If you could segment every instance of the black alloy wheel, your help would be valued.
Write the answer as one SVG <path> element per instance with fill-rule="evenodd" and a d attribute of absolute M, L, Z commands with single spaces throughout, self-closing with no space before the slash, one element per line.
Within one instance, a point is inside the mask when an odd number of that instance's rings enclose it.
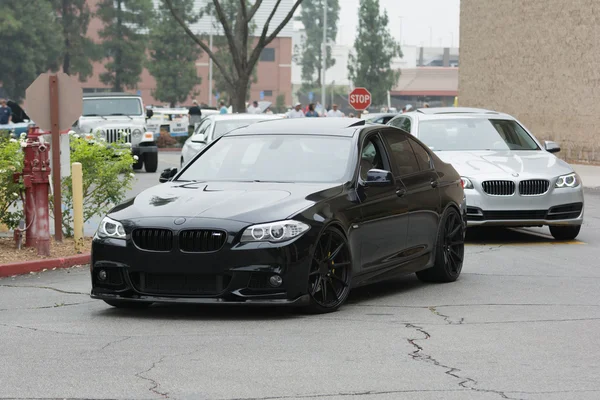
<path fill-rule="evenodd" d="M 310 304 L 307 310 L 314 313 L 325 313 L 335 311 L 341 306 L 348 296 L 350 290 L 351 268 L 352 262 L 349 247 L 345 238 L 336 228 L 327 228 L 322 234 L 317 242 L 310 268 L 308 279 L 308 289 L 310 296 Z"/>
<path fill-rule="evenodd" d="M 462 269 L 464 257 L 465 227 L 460 215 L 456 209 L 449 207 L 443 215 L 441 228 L 438 233 L 434 266 L 430 268 L 416 273 L 419 279 L 426 282 L 452 282 L 458 279 Z"/>

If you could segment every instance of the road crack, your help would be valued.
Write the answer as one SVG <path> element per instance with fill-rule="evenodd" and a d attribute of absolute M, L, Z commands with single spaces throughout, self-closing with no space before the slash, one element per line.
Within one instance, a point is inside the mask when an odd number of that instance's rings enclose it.
<path fill-rule="evenodd" d="M 33 288 L 50 290 L 65 294 L 85 295 L 89 295 L 89 293 L 78 292 L 72 291 L 68 291 L 51 287 L 47 286 L 24 285 L 12 285 L 0 284 L 0 287 L 19 288 Z"/>
<path fill-rule="evenodd" d="M 461 317 L 458 321 L 456 321 L 452 320 L 450 316 L 442 314 L 437 310 L 437 306 L 431 306 L 428 308 L 434 315 L 442 317 L 449 325 L 460 325 L 464 322 L 464 318 Z"/>
<path fill-rule="evenodd" d="M 145 380 L 150 382 L 153 386 L 148 390 L 164 398 L 168 398 L 168 392 L 162 392 L 158 390 L 159 386 L 160 386 L 159 382 L 154 379 L 142 375 L 148 373 L 152 370 L 159 364 L 164 361 L 167 356 L 162 356 L 159 360 L 152 363 L 151 367 L 146 370 L 140 372 L 135 374 L 135 376 L 141 379 Z"/>
<path fill-rule="evenodd" d="M 117 339 L 109 342 L 100 349 L 100 351 L 104 350 L 110 346 L 114 344 L 120 343 L 125 341 L 132 338 L 130 337 L 132 336 L 125 336 L 127 337 Z"/>
<path fill-rule="evenodd" d="M 518 398 L 509 397 L 505 392 L 496 390 L 479 388 L 475 386 L 479 383 L 474 379 L 463 375 L 460 369 L 444 364 L 425 352 L 424 347 L 416 342 L 429 340 L 432 336 L 423 327 L 408 323 L 404 327 L 415 330 L 424 336 L 421 338 L 408 338 L 407 341 L 416 349 L 408 355 L 414 360 L 426 362 L 441 368 L 445 369 L 445 374 L 455 379 L 459 380 L 458 385 L 465 389 L 483 393 L 491 393 L 499 395 L 504 399 L 519 400 L 523 400 Z"/>

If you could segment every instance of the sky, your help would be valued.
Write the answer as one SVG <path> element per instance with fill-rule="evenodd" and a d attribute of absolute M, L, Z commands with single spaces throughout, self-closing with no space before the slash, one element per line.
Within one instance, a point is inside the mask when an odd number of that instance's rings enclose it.
<path fill-rule="evenodd" d="M 459 42 L 459 22 L 460 0 L 380 0 L 381 9 L 386 9 L 390 20 L 389 27 L 392 36 L 397 40 L 401 39 L 401 44 L 420 46 L 432 46 L 437 47 L 441 44 L 445 47 L 452 46 L 457 47 Z M 359 0 L 339 0 L 340 6 L 340 18 L 338 24 L 338 36 L 336 42 L 343 45 L 353 45 L 358 23 L 358 16 Z"/>

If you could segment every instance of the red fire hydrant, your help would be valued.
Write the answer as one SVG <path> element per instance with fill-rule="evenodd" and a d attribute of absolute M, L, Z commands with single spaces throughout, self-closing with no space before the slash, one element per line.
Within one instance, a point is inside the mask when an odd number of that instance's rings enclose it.
<path fill-rule="evenodd" d="M 34 127 L 29 130 L 26 144 L 23 148 L 24 152 L 23 182 L 25 187 L 25 226 L 26 236 L 25 247 L 36 247 L 39 255 L 50 256 L 49 209 L 49 187 L 50 165 L 49 156 L 50 144 L 43 141 L 39 128 Z"/>

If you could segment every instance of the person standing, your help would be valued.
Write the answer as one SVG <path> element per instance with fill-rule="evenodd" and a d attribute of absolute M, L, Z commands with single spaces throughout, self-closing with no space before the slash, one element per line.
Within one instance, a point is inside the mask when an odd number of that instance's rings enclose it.
<path fill-rule="evenodd" d="M 319 114 L 316 110 L 315 112 L 315 108 L 314 104 L 310 103 L 308 107 L 308 110 L 305 115 L 307 117 L 319 117 Z"/>
<path fill-rule="evenodd" d="M 202 113 L 197 101 L 193 99 L 193 106 L 189 108 L 189 125 L 194 128 L 195 128 L 195 124 L 200 122 L 202 118 Z"/>
<path fill-rule="evenodd" d="M 315 111 L 320 115 L 318 116 L 323 116 L 325 115 L 323 107 L 318 100 L 315 107 Z"/>
<path fill-rule="evenodd" d="M 219 113 L 222 114 L 227 114 L 228 112 L 228 110 L 226 106 L 225 107 L 225 103 L 222 99 L 220 102 L 220 109 Z"/>
<path fill-rule="evenodd" d="M 0 99 L 0 125 L 6 125 L 11 123 L 12 121 L 12 110 L 8 105 L 7 107 L 7 103 L 6 99 Z"/>
<path fill-rule="evenodd" d="M 247 112 L 250 114 L 260 114 L 261 112 L 257 101 L 256 100 L 248 107 Z"/>
<path fill-rule="evenodd" d="M 333 104 L 332 109 L 327 112 L 327 117 L 344 117 L 344 113 L 342 111 L 338 110 L 338 106 L 337 104 Z"/>
<path fill-rule="evenodd" d="M 295 104 L 294 109 L 293 109 L 289 111 L 288 112 L 286 116 L 288 118 L 304 118 L 305 116 L 304 112 L 301 109 L 301 102 L 300 104 L 299 102 Z"/>

